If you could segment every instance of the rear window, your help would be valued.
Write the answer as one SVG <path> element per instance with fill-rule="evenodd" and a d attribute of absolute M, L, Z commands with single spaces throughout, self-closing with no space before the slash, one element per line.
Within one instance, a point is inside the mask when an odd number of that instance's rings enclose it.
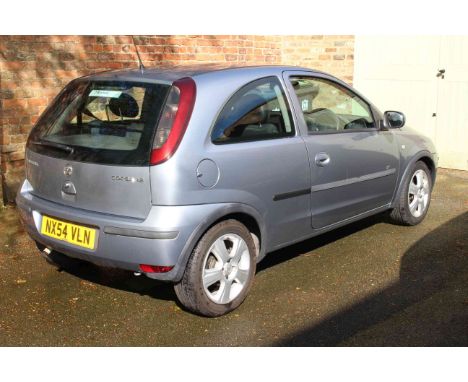
<path fill-rule="evenodd" d="M 130 82 L 114 82 L 76 81 L 68 85 L 41 117 L 31 133 L 28 142 L 28 148 L 39 153 L 71 160 L 104 164 L 133 165 L 148 165 L 156 126 L 170 86 L 161 84 L 153 84 Z"/>

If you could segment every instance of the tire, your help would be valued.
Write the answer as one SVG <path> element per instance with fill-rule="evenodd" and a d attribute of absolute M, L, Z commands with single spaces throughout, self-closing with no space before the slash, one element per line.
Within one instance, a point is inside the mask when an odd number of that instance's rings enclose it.
<path fill-rule="evenodd" d="M 432 183 L 431 173 L 426 164 L 422 160 L 415 163 L 405 179 L 400 193 L 397 197 L 395 208 L 391 211 L 390 216 L 391 220 L 395 223 L 401 225 L 413 226 L 419 224 L 425 217 L 428 211 L 431 199 Z"/>
<path fill-rule="evenodd" d="M 194 313 L 209 317 L 215 317 L 223 315 L 237 308 L 245 299 L 252 285 L 256 268 L 256 251 L 254 242 L 250 233 L 246 227 L 237 220 L 230 219 L 216 224 L 205 233 L 195 247 L 188 261 L 182 280 L 174 286 L 175 292 L 182 305 Z"/>

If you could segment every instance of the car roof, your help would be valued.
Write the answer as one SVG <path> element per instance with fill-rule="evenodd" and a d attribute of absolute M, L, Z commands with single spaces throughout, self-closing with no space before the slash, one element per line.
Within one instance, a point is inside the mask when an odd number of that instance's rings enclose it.
<path fill-rule="evenodd" d="M 139 68 L 107 71 L 89 75 L 81 78 L 92 80 L 118 80 L 171 83 L 183 77 L 190 77 L 194 78 L 202 76 L 213 75 L 232 76 L 249 74 L 255 76 L 279 75 L 286 70 L 291 70 L 306 71 L 318 73 L 323 73 L 312 69 L 294 66 L 278 65 L 272 65 L 244 66 L 228 64 L 199 64 L 195 65 L 184 65 L 167 67 L 155 67 L 140 69 Z"/>

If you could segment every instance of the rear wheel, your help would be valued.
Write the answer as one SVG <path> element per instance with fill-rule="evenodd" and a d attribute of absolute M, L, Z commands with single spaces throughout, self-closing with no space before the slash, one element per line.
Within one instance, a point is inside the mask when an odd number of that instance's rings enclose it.
<path fill-rule="evenodd" d="M 400 194 L 398 198 L 396 207 L 392 211 L 390 216 L 393 221 L 399 224 L 406 225 L 415 225 L 420 223 L 426 215 L 429 207 L 431 197 L 432 185 L 431 174 L 425 162 L 417 161 L 406 179 Z"/>
<path fill-rule="evenodd" d="M 201 315 L 212 317 L 223 315 L 237 308 L 245 299 L 251 287 L 256 269 L 255 245 L 251 235 L 247 228 L 236 220 L 230 219 L 217 224 L 207 231 L 199 241 L 192 253 L 181 281 L 175 285 L 175 291 L 181 303 L 190 310 Z"/>

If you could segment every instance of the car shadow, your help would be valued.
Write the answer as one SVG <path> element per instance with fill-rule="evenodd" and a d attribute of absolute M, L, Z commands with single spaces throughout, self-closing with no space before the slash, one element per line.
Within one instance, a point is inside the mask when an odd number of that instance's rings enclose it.
<path fill-rule="evenodd" d="M 319 323 L 295 333 L 274 343 L 277 346 L 334 346 L 339 345 L 380 346 L 468 346 L 468 253 L 467 249 L 468 239 L 468 213 L 464 213 L 435 229 L 416 242 L 402 257 L 400 269 L 400 276 L 397 282 Z"/>
<path fill-rule="evenodd" d="M 272 343 L 273 346 L 335 346 L 339 345 L 380 346 L 468 346 L 468 330 L 466 324 L 468 320 L 468 258 L 467 243 L 468 213 L 464 213 L 437 228 L 412 245 L 401 259 L 400 274 L 399 280 L 395 283 L 340 312 L 320 322 Z M 171 284 L 166 283 L 144 277 L 135 277 L 132 272 L 102 267 L 83 261 L 67 258 L 60 262 L 60 271 L 64 271 L 81 279 L 104 286 L 167 301 L 174 301 L 182 310 L 186 310 L 178 301 Z M 388 221 L 388 215 L 380 214 L 359 221 L 333 231 L 285 248 L 270 254 L 258 266 L 257 271 L 259 272 L 368 228 L 374 225 Z M 424 303 L 435 297 L 440 300 L 420 309 L 420 318 L 399 319 L 406 310 Z M 436 294 L 449 291 L 441 297 Z M 369 329 L 371 334 L 361 335 Z"/>
<path fill-rule="evenodd" d="M 63 271 L 81 279 L 104 286 L 142 295 L 146 295 L 156 299 L 167 300 L 172 300 L 177 303 L 180 308 L 186 310 L 183 306 L 179 304 L 175 293 L 172 284 L 151 279 L 144 276 L 139 277 L 135 277 L 132 272 L 119 269 L 102 267 L 89 262 L 67 257 L 60 256 L 53 259 L 58 265 L 58 271 Z M 385 215 L 381 214 L 357 222 L 320 236 L 288 247 L 268 255 L 257 267 L 257 273 L 295 257 L 367 228 L 385 219 Z"/>
<path fill-rule="evenodd" d="M 68 257 L 61 256 L 53 258 L 58 266 L 57 269 L 60 273 L 63 271 L 85 281 L 120 290 L 147 296 L 157 299 L 164 300 L 174 301 L 180 306 L 173 288 L 172 284 L 166 283 L 143 276 L 137 277 L 130 271 L 113 268 L 109 268 L 96 265 L 92 263 Z"/>
<path fill-rule="evenodd" d="M 139 277 L 135 277 L 133 272 L 117 269 L 98 266 L 92 263 L 72 258 L 59 256 L 53 259 L 59 266 L 57 271 L 66 272 L 80 279 L 107 287 L 151 297 L 156 299 L 174 301 L 182 310 L 186 310 L 179 302 L 173 288 L 172 284 L 151 279 L 144 276 Z M 257 272 L 270 268 L 276 265 L 330 243 L 369 227 L 375 224 L 385 221 L 387 215 L 381 214 L 370 217 L 333 231 L 274 252 L 268 255 L 257 267 Z"/>
<path fill-rule="evenodd" d="M 310 252 L 344 238 L 358 232 L 380 223 L 389 222 L 388 213 L 384 212 L 355 222 L 309 239 L 286 247 L 268 254 L 257 266 L 257 273 L 274 266 L 292 259 L 306 253 Z"/>

